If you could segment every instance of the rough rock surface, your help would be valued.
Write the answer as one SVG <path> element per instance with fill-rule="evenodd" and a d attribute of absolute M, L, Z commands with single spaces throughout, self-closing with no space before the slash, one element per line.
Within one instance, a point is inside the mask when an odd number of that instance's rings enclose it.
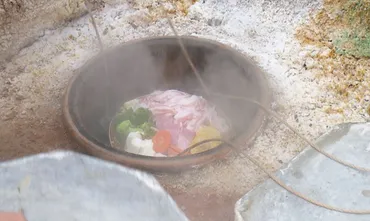
<path fill-rule="evenodd" d="M 321 0 L 281 0 L 277 1 L 265 0 L 200 0 L 179 16 L 174 16 L 174 22 L 180 34 L 197 36 L 212 39 L 234 47 L 249 56 L 265 70 L 273 91 L 275 101 L 271 107 L 300 132 L 307 137 L 312 139 L 327 131 L 331 126 L 344 122 L 365 121 L 370 118 L 364 115 L 355 107 L 343 115 L 326 112 L 327 106 L 344 101 L 331 96 L 323 87 L 322 82 L 315 77 L 311 69 L 305 69 L 305 58 L 304 53 L 308 53 L 294 37 L 296 27 L 307 20 L 310 10 L 316 11 L 321 5 Z M 84 16 L 54 30 L 46 30 L 44 36 L 39 38 L 7 62 L 4 69 L 0 70 L 0 160 L 8 159 L 61 148 L 76 149 L 66 134 L 61 121 L 61 100 L 65 88 L 74 71 L 98 51 L 95 34 L 88 17 Z M 212 221 L 224 221 L 233 219 L 233 203 L 248 191 L 267 177 L 250 162 L 236 155 L 232 155 L 223 160 L 201 168 L 179 174 L 158 174 L 157 178 L 172 195 L 191 220 Z M 125 1 L 113 7 L 106 4 L 105 9 L 94 14 L 105 44 L 111 46 L 134 39 L 151 36 L 173 35 L 166 20 L 156 15 L 157 0 L 144 0 L 135 5 Z M 306 144 L 278 122 L 269 119 L 265 128 L 253 144 L 245 145 L 243 151 L 263 163 L 266 169 L 273 171 L 292 158 L 303 149 Z M 169 11 L 174 5 L 167 4 Z"/>
<path fill-rule="evenodd" d="M 0 0 L 0 69 L 3 64 L 7 60 L 21 49 L 30 45 L 45 34 L 45 29 L 53 29 L 86 13 L 86 9 L 84 5 L 84 0 L 4 0 Z M 93 2 L 93 8 L 101 8 L 107 0 L 88 0 Z"/>
<path fill-rule="evenodd" d="M 370 178 L 367 173 L 361 172 L 344 166 L 320 154 L 309 146 L 295 158 L 280 169 L 276 174 L 278 178 L 298 192 L 318 202 L 338 208 L 356 211 L 363 210 L 368 210 L 370 204 L 369 200 L 370 194 L 369 186 Z M 273 181 L 269 179 L 251 191 L 240 199 L 236 205 L 236 221 L 252 221 L 256 220 L 271 221 L 293 221 L 298 220 L 305 221 L 326 220 L 345 221 L 349 220 L 354 221 L 365 221 L 370 220 L 370 215 L 359 215 L 342 213 L 329 210 L 309 203 L 285 190 Z M 318 139 L 317 143 L 324 151 L 358 167 L 369 168 L 370 134 L 370 123 L 359 123 L 357 124 L 342 124 L 337 126 L 326 134 Z"/>
<path fill-rule="evenodd" d="M 60 221 L 72 220 L 87 221 L 119 221 L 123 220 L 136 221 L 184 221 L 188 220 L 175 203 L 159 184 L 154 177 L 145 173 L 84 155 L 66 151 L 59 151 L 45 154 L 41 154 L 6 162 L 0 164 L 0 211 L 18 211 L 22 209 L 28 221 L 47 221 L 51 220 Z"/>

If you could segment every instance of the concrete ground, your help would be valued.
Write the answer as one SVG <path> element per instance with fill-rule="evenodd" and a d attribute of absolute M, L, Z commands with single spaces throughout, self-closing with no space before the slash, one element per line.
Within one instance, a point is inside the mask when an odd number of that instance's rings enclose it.
<path fill-rule="evenodd" d="M 275 176 L 288 186 L 293 188 L 295 192 L 318 203 L 321 207 L 312 204 L 290 193 L 286 190 L 270 179 L 264 182 L 244 196 L 237 202 L 236 209 L 236 213 L 237 221 L 259 220 L 270 221 L 292 221 L 299 220 L 303 221 L 326 220 L 345 221 L 349 220 L 354 221 L 366 221 L 370 219 L 370 214 L 367 210 L 370 204 L 369 197 L 369 186 L 370 178 L 366 172 L 344 166 L 308 147 L 286 165 L 276 172 Z M 316 140 L 317 145 L 324 151 L 347 163 L 351 163 L 359 168 L 369 168 L 369 164 L 368 153 L 370 149 L 370 123 L 349 123 L 339 125 Z"/>
<path fill-rule="evenodd" d="M 296 26 L 306 21 L 310 10 L 313 14 L 321 5 L 321 1 L 301 0 L 262 1 L 258 0 L 245 1 L 231 0 L 227 1 L 205 0 L 196 3 L 186 11 L 187 16 L 179 15 L 173 20 L 181 34 L 194 35 L 217 40 L 234 47 L 253 58 L 267 73 L 274 95 L 273 109 L 281 115 L 302 134 L 311 139 L 318 136 L 337 123 L 368 120 L 368 116 L 352 107 L 348 107 L 342 114 L 325 112 L 326 107 L 343 102 L 326 89 L 324 82 L 316 79 L 313 72 L 305 67 L 308 53 L 323 53 L 316 47 L 302 47 L 294 37 Z M 6 160 L 31 154 L 57 149 L 68 149 L 79 150 L 77 145 L 70 140 L 64 129 L 61 119 L 61 100 L 64 90 L 73 72 L 98 51 L 93 29 L 87 16 L 69 22 L 63 27 L 53 30 L 46 30 L 43 35 L 8 61 L 0 73 L 0 160 Z M 250 162 L 232 154 L 225 159 L 202 168 L 178 174 L 158 174 L 157 178 L 171 194 L 191 220 L 213 221 L 222 220 L 232 220 L 234 203 L 244 194 L 267 177 Z M 104 41 L 108 45 L 113 46 L 122 42 L 147 36 L 170 35 L 171 31 L 165 19 L 152 15 L 148 20 L 149 8 L 146 1 L 139 1 L 140 4 L 123 3 L 113 6 L 107 5 L 104 10 L 94 13 Z M 269 170 L 274 171 L 301 151 L 305 145 L 287 129 L 272 119 L 268 119 L 267 125 L 253 144 L 245 145 L 244 151 L 256 158 Z"/>

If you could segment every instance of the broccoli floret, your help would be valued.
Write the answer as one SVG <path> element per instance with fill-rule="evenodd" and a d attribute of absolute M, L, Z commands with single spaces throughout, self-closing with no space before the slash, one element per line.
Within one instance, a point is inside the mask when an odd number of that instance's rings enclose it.
<path fill-rule="evenodd" d="M 129 130 L 132 126 L 130 121 L 128 120 L 124 120 L 126 121 L 121 122 L 117 127 L 116 129 L 118 133 L 122 135 L 127 136 L 129 132 Z"/>
<path fill-rule="evenodd" d="M 143 123 L 140 127 L 143 131 L 143 135 L 144 139 L 150 138 L 154 136 L 156 132 L 153 128 L 153 125 L 151 123 L 147 122 Z"/>
<path fill-rule="evenodd" d="M 143 123 L 148 122 L 151 117 L 151 113 L 150 110 L 141 107 L 137 109 L 132 116 L 132 118 L 130 120 L 133 125 L 136 126 L 142 125 Z"/>
<path fill-rule="evenodd" d="M 119 123 L 116 129 L 122 140 L 125 140 L 129 133 L 134 132 L 140 132 L 143 136 L 145 139 L 153 137 L 155 134 L 155 130 L 152 128 L 154 124 L 152 114 L 150 110 L 141 107 L 134 111 L 133 108 L 129 108 L 124 110 L 116 116 Z"/>
<path fill-rule="evenodd" d="M 121 111 L 121 112 L 117 114 L 116 118 L 118 122 L 126 121 L 127 120 L 131 120 L 131 119 L 134 114 L 134 110 L 131 108 L 127 108 L 129 109 L 125 109 Z"/>
<path fill-rule="evenodd" d="M 117 132 L 122 135 L 125 136 L 132 132 L 140 132 L 143 136 L 147 137 L 151 137 L 154 136 L 155 132 L 152 128 L 152 126 L 150 123 L 146 122 L 141 125 L 138 127 L 134 127 L 129 120 L 126 120 L 122 122 L 117 126 Z"/>
<path fill-rule="evenodd" d="M 134 132 L 138 132 L 142 134 L 145 132 L 140 128 L 135 128 L 131 127 L 130 129 L 129 127 L 129 133 Z"/>

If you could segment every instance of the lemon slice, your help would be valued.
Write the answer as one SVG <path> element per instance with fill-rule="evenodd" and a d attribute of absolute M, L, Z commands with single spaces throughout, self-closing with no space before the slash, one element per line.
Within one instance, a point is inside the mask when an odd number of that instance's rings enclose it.
<path fill-rule="evenodd" d="M 202 126 L 196 133 L 195 137 L 194 138 L 190 144 L 190 146 L 200 142 L 204 140 L 211 139 L 216 139 L 216 138 L 220 139 L 221 137 L 221 133 L 215 128 L 211 126 Z M 194 148 L 190 151 L 191 154 L 195 154 L 203 152 L 211 149 L 221 144 L 221 142 L 217 141 L 211 141 L 213 142 L 208 142 L 200 145 Z"/>

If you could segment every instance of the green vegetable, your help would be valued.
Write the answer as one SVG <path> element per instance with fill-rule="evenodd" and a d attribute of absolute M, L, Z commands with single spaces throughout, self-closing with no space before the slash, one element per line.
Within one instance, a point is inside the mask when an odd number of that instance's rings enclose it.
<path fill-rule="evenodd" d="M 155 135 L 155 130 L 153 129 L 154 125 L 154 123 L 152 119 L 152 114 L 149 109 L 142 108 L 138 108 L 135 112 L 132 108 L 128 108 L 122 112 L 117 115 L 117 118 L 118 122 L 122 122 L 117 125 L 117 126 L 116 130 L 123 140 L 125 140 L 129 133 L 134 132 L 140 132 L 145 140 L 152 137 Z"/>
<path fill-rule="evenodd" d="M 153 128 L 155 126 L 152 123 L 146 122 L 141 125 L 140 126 L 140 127 L 143 131 L 143 135 L 145 139 L 150 138 L 154 136 L 156 132 Z"/>
<path fill-rule="evenodd" d="M 140 128 L 129 128 L 128 133 L 135 132 L 140 132 L 142 134 L 145 132 Z"/>
<path fill-rule="evenodd" d="M 138 126 L 146 122 L 150 122 L 152 118 L 152 114 L 150 110 L 141 107 L 137 109 L 134 111 L 132 107 L 125 109 L 120 113 L 118 114 L 119 118 L 120 121 L 129 120 L 130 120 L 131 124 L 135 126 Z"/>
<path fill-rule="evenodd" d="M 127 133 L 132 126 L 130 121 L 128 120 L 126 120 L 124 121 L 119 124 L 118 124 L 117 128 L 117 132 L 120 134 L 124 135 L 125 134 L 129 134 Z"/>
<path fill-rule="evenodd" d="M 152 114 L 151 114 L 150 110 L 141 107 L 137 109 L 131 117 L 130 120 L 133 125 L 138 126 L 144 123 L 149 121 L 151 117 Z"/>
<path fill-rule="evenodd" d="M 134 114 L 134 110 L 132 108 L 128 108 L 128 109 L 123 110 L 121 113 L 117 114 L 116 119 L 117 117 L 117 122 L 120 122 L 128 120 L 131 121 L 131 119 Z"/>

